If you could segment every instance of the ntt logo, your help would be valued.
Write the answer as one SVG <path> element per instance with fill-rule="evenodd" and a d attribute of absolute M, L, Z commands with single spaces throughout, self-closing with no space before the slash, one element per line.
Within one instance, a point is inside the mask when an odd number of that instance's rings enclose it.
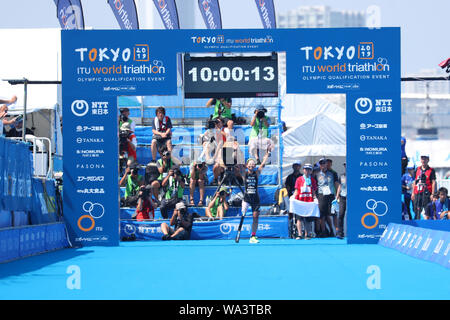
<path fill-rule="evenodd" d="M 366 114 L 370 112 L 372 110 L 373 104 L 370 98 L 360 98 L 356 100 L 355 104 L 355 108 L 358 113 L 362 114 Z"/>
<path fill-rule="evenodd" d="M 76 100 L 72 102 L 71 106 L 71 110 L 74 115 L 78 117 L 81 117 L 87 114 L 89 110 L 89 106 L 87 102 L 84 100 Z"/>

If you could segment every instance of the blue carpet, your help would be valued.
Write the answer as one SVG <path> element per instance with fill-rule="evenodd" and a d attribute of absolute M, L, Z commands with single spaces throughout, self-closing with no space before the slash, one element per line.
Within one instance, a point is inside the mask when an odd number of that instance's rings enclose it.
<path fill-rule="evenodd" d="M 154 299 L 169 300 L 192 299 L 196 300 L 217 299 L 271 299 L 275 300 L 310 299 L 450 299 L 450 271 L 439 265 L 417 259 L 378 245 L 347 245 L 343 240 L 331 239 L 305 240 L 279 239 L 262 239 L 260 244 L 250 244 L 243 238 L 239 244 L 226 240 L 212 240 L 173 242 L 126 242 L 117 247 L 94 247 L 61 250 L 0 265 L 0 299 Z M 71 264 L 80 267 L 81 290 L 70 290 L 65 286 L 69 275 L 65 272 Z M 379 267 L 381 288 L 372 290 L 367 288 L 367 280 L 372 275 L 367 273 L 367 268 L 373 265 Z"/>

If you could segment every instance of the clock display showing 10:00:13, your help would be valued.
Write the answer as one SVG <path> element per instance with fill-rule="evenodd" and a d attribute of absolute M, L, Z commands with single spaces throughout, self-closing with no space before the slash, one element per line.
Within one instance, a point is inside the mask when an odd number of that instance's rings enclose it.
<path fill-rule="evenodd" d="M 250 70 L 246 70 L 241 67 L 235 67 L 231 68 L 224 66 L 218 70 L 214 70 L 209 67 L 203 67 L 199 69 L 198 67 L 192 67 L 188 72 L 193 82 L 201 81 L 204 82 L 216 81 L 224 82 L 233 81 L 237 82 L 244 81 L 262 81 L 260 80 L 269 81 L 273 81 L 275 77 L 275 71 L 273 67 L 269 66 L 262 67 L 257 66 Z"/>

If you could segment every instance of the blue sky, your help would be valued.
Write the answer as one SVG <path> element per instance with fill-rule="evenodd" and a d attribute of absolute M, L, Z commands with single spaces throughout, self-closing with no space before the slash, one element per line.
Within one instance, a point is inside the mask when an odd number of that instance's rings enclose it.
<path fill-rule="evenodd" d="M 372 5 L 380 6 L 381 13 L 381 27 L 402 27 L 402 75 L 417 73 L 422 69 L 438 69 L 437 64 L 450 56 L 450 44 L 447 33 L 450 28 L 450 0 L 434 0 L 430 1 L 414 0 L 326 0 L 319 1 L 307 0 L 275 0 L 275 7 L 277 12 L 284 12 L 305 5 L 326 5 L 339 10 L 365 10 Z M 0 9 L 2 13 L 0 21 L 0 28 L 58 28 L 59 24 L 56 17 L 56 7 L 53 0 L 0 0 Z M 224 28 L 258 28 L 262 26 L 253 0 L 220 0 L 223 24 Z M 118 25 L 108 5 L 106 0 L 82 0 L 86 25 L 91 26 L 95 29 L 118 29 Z M 182 0 L 196 2 L 198 0 Z"/>

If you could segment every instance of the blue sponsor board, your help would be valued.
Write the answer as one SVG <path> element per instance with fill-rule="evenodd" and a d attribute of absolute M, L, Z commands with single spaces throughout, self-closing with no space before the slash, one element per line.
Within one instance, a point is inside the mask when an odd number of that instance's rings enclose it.
<path fill-rule="evenodd" d="M 237 216 L 236 218 L 226 218 L 222 220 L 210 221 L 198 221 L 194 222 L 190 240 L 219 239 L 235 239 L 240 220 Z M 141 222 L 133 220 L 121 220 L 120 224 L 121 228 L 120 233 L 122 237 L 129 237 L 134 235 L 137 240 L 161 240 L 163 234 L 161 231 L 161 224 L 164 222 L 169 224 L 169 220 Z M 288 238 L 288 216 L 270 217 L 261 216 L 259 220 L 257 233 L 259 238 Z M 242 227 L 241 238 L 249 238 L 251 233 L 252 217 L 244 218 L 244 222 Z"/>
<path fill-rule="evenodd" d="M 62 31 L 62 37 L 64 144 L 64 168 L 65 184 L 64 211 L 70 226 L 71 235 L 79 240 L 74 242 L 83 245 L 91 244 L 118 245 L 118 207 L 117 166 L 118 162 L 117 141 L 117 96 L 130 95 L 175 95 L 177 91 L 177 53 L 259 52 L 287 52 L 287 93 L 347 93 L 347 170 L 352 173 L 348 180 L 349 195 L 348 202 L 348 243 L 377 243 L 388 223 L 400 221 L 400 192 L 396 177 L 400 176 L 400 162 L 397 151 L 400 146 L 400 28 L 383 28 L 375 30 L 364 28 L 332 29 L 170 30 L 118 30 Z M 98 208 L 97 204 L 104 206 L 104 215 L 94 213 L 92 207 Z M 254 72 L 254 81 L 265 81 L 263 73 Z M 202 81 L 214 81 L 205 67 Z M 107 105 L 107 114 L 92 113 L 94 109 L 103 109 Z M 162 19 L 172 16 L 168 11 L 161 11 Z M 219 80 L 217 86 L 226 86 L 226 81 Z M 98 157 L 89 157 L 89 153 L 98 153 Z M 247 81 L 245 76 L 238 81 Z"/>
<path fill-rule="evenodd" d="M 379 244 L 396 250 L 409 255 L 413 257 L 432 262 L 441 264 L 445 267 L 449 268 L 450 232 L 436 230 L 419 228 L 407 225 L 390 223 L 388 226 L 388 230 L 384 237 L 380 239 Z"/>

